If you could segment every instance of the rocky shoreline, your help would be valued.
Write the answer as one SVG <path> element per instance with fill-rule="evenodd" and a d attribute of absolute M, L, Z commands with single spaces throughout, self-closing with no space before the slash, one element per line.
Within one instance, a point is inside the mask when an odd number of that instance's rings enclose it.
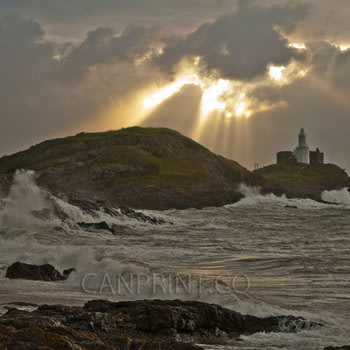
<path fill-rule="evenodd" d="M 112 302 L 105 300 L 93 300 L 88 302 L 82 307 L 71 307 L 59 305 L 42 305 L 32 312 L 10 308 L 6 314 L 0 317 L 0 349 L 16 349 L 20 350 L 39 349 L 109 349 L 148 350 L 158 349 L 165 350 L 201 350 L 196 344 L 224 344 L 230 341 L 239 340 L 240 335 L 248 335 L 260 332 L 297 332 L 303 330 L 310 330 L 323 326 L 318 323 L 298 317 L 290 316 L 277 316 L 262 318 L 242 314 L 216 305 L 193 301 L 167 300 L 146 300 L 123 302 Z"/>

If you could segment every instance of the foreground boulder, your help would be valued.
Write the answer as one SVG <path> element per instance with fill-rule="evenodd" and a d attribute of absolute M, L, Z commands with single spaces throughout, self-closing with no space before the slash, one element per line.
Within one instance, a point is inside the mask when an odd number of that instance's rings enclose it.
<path fill-rule="evenodd" d="M 65 270 L 65 274 L 62 274 L 58 271 L 50 264 L 38 265 L 33 265 L 20 262 L 16 262 L 7 268 L 6 277 L 12 279 L 25 279 L 29 280 L 50 281 L 58 281 L 67 279 L 69 275 L 74 269 Z"/>
<path fill-rule="evenodd" d="M 171 331 L 190 333 L 203 332 L 216 335 L 218 331 L 235 336 L 243 334 L 251 334 L 259 332 L 296 332 L 317 327 L 321 325 L 299 317 L 289 316 L 278 316 L 263 318 L 248 315 L 244 315 L 217 305 L 194 301 L 166 300 L 151 300 L 120 302 L 115 303 L 103 300 L 94 300 L 85 304 L 84 310 L 91 312 L 103 312 L 108 314 L 123 313 L 130 315 L 130 321 L 138 330 L 151 333 L 167 333 Z"/>
<path fill-rule="evenodd" d="M 78 222 L 78 226 L 85 229 L 100 230 L 105 230 L 111 232 L 111 233 L 115 233 L 113 229 L 111 229 L 105 221 L 100 222 L 92 223 Z"/>
<path fill-rule="evenodd" d="M 248 335 L 257 332 L 296 332 L 300 330 L 312 329 L 322 325 L 301 318 L 290 316 L 283 316 L 262 318 L 246 315 L 214 305 L 200 302 L 186 302 L 178 300 L 149 300 L 115 303 L 103 300 L 95 300 L 87 303 L 82 307 L 70 307 L 59 305 L 43 305 L 33 312 L 23 311 L 12 309 L 0 318 L 0 349 L 69 349 L 168 350 L 201 350 L 195 343 L 223 343 L 244 334 Z"/>

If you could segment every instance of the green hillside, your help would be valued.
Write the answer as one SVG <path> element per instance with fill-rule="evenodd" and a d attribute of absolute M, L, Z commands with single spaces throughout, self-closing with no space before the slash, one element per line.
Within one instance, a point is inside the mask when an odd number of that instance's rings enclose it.
<path fill-rule="evenodd" d="M 175 131 L 164 128 L 147 128 L 134 127 L 100 133 L 81 133 L 74 136 L 46 141 L 32 147 L 27 150 L 0 159 L 0 174 L 11 175 L 17 168 L 34 169 L 39 175 L 38 182 L 57 194 L 77 194 L 84 198 L 106 199 L 118 205 L 126 205 L 138 208 L 156 209 L 198 207 L 227 204 L 240 198 L 237 188 L 242 181 L 252 181 L 256 177 L 236 162 L 214 154 L 199 144 Z"/>

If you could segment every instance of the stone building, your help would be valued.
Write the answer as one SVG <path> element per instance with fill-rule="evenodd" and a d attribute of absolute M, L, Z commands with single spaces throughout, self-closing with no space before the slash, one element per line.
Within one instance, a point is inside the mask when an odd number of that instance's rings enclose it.
<path fill-rule="evenodd" d="M 310 159 L 310 165 L 320 165 L 324 164 L 324 153 L 320 152 L 319 148 L 315 148 L 317 149 L 314 151 L 310 151 L 309 155 Z"/>
<path fill-rule="evenodd" d="M 282 151 L 277 153 L 277 164 L 296 164 L 297 162 L 297 160 L 295 156 L 292 151 Z"/>

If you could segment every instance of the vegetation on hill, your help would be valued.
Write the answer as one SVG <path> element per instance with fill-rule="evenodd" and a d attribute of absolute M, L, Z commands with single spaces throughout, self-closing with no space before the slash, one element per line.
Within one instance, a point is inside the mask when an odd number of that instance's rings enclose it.
<path fill-rule="evenodd" d="M 82 133 L 69 137 L 46 141 L 31 147 L 27 150 L 0 159 L 0 174 L 11 174 L 18 168 L 35 170 L 39 175 L 38 182 L 57 194 L 69 194 L 74 193 L 86 198 L 106 199 L 115 204 L 148 209 L 182 208 L 221 205 L 236 201 L 241 196 L 236 189 L 242 181 L 252 181 L 256 177 L 236 162 L 214 154 L 201 145 L 173 130 L 162 128 L 147 128 L 133 127 L 114 131 L 99 133 Z"/>
<path fill-rule="evenodd" d="M 320 199 L 321 193 L 325 190 L 329 190 L 347 187 L 350 186 L 350 180 L 345 170 L 333 164 L 316 165 L 302 164 L 275 164 L 254 171 L 254 173 L 261 176 L 273 184 L 283 192 L 290 196 L 304 197 L 308 197 L 316 199 Z"/>

